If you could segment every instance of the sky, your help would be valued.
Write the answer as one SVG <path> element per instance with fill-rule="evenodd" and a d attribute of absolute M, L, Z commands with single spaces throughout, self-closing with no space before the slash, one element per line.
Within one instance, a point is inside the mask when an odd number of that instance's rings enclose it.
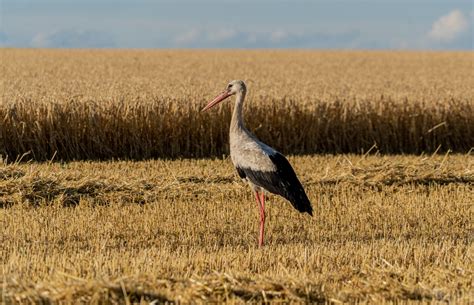
<path fill-rule="evenodd" d="M 327 0 L 323 1 L 281 0 L 222 0 L 218 1 L 164 0 L 94 0 L 0 0 L 0 47 L 60 48 L 299 48 L 336 49 L 395 49 L 472 50 L 474 39 L 474 9 L 472 0 L 364 0 Z"/>

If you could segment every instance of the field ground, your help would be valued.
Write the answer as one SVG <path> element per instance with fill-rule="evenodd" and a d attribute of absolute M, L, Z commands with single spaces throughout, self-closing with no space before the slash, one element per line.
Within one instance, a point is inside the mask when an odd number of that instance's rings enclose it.
<path fill-rule="evenodd" d="M 74 301 L 119 303 L 147 301 L 244 302 L 285 301 L 325 303 L 355 302 L 372 303 L 445 301 L 458 304 L 474 303 L 473 237 L 474 161 L 473 155 L 363 156 L 351 155 L 290 157 L 315 207 L 314 217 L 298 214 L 287 202 L 273 195 L 268 196 L 267 244 L 262 250 L 256 247 L 258 212 L 248 187 L 239 180 L 228 159 L 119 162 L 28 163 L 1 165 L 0 170 L 0 224 L 2 228 L 0 254 L 3 274 L 0 287 L 3 302 L 69 303 Z"/>
<path fill-rule="evenodd" d="M 263 302 L 267 301 L 333 303 L 474 303 L 474 227 L 472 223 L 474 195 L 474 95 L 473 52 L 300 51 L 130 50 L 23 50 L 2 48 L 0 82 L 0 221 L 1 298 L 3 303 L 89 303 L 170 302 Z M 314 205 L 314 218 L 296 213 L 284 199 L 268 195 L 266 245 L 262 250 L 257 247 L 258 212 L 251 192 L 238 178 L 229 160 L 218 159 L 228 153 L 228 130 L 231 102 L 204 114 L 198 111 L 232 79 L 245 79 L 249 88 L 245 112 L 249 128 L 260 138 L 284 153 L 295 154 L 291 159 Z M 95 162 L 90 160 L 156 160 Z"/>

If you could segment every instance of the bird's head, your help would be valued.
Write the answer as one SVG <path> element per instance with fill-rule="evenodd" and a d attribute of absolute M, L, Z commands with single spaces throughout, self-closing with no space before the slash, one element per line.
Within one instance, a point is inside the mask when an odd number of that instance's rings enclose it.
<path fill-rule="evenodd" d="M 244 81 L 240 80 L 234 80 L 230 82 L 229 82 L 225 90 L 222 92 L 217 96 L 210 102 L 209 102 L 207 106 L 200 111 L 204 111 L 209 109 L 226 99 L 228 97 L 238 93 L 243 94 L 247 93 L 246 92 L 246 85 Z"/>

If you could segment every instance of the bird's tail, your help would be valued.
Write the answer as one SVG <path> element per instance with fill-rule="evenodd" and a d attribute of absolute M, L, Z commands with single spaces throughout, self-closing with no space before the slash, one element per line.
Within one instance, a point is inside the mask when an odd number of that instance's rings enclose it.
<path fill-rule="evenodd" d="M 307 213 L 311 216 L 313 216 L 313 210 L 312 205 L 306 194 L 302 188 L 301 191 L 295 196 L 290 196 L 290 198 L 287 198 L 291 203 L 299 212 L 303 213 Z"/>

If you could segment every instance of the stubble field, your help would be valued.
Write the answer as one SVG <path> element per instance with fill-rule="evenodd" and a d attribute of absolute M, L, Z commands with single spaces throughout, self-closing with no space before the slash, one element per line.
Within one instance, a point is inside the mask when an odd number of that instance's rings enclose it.
<path fill-rule="evenodd" d="M 430 157 L 349 156 L 291 157 L 315 209 L 314 218 L 296 213 L 287 202 L 275 196 L 268 197 L 267 243 L 263 249 L 257 248 L 258 210 L 248 187 L 240 182 L 228 160 L 164 161 L 9 165 L 0 172 L 1 201 L 6 206 L 1 210 L 2 224 L 3 297 L 10 301 L 16 300 L 37 302 L 53 300 L 114 301 L 118 302 L 133 301 L 245 301 L 260 302 L 268 300 L 325 302 L 354 301 L 434 300 L 466 303 L 473 300 L 473 245 L 472 212 L 474 173 L 473 158 L 465 155 Z"/>
<path fill-rule="evenodd" d="M 472 52 L 326 52 L 290 51 L 92 51 L 2 50 L 0 126 L 0 227 L 1 295 L 3 303 L 53 303 L 240 302 L 385 303 L 417 303 L 440 301 L 466 305 L 474 301 L 474 230 L 472 226 L 474 194 L 474 130 Z M 250 128 L 267 143 L 290 155 L 290 159 L 314 206 L 314 217 L 299 214 L 281 198 L 268 194 L 266 246 L 257 248 L 258 211 L 249 187 L 241 182 L 230 163 L 227 142 L 230 103 L 203 115 L 198 111 L 233 78 L 244 78 L 250 86 L 246 112 Z M 414 155 L 384 155 L 388 153 L 414 153 Z"/>

